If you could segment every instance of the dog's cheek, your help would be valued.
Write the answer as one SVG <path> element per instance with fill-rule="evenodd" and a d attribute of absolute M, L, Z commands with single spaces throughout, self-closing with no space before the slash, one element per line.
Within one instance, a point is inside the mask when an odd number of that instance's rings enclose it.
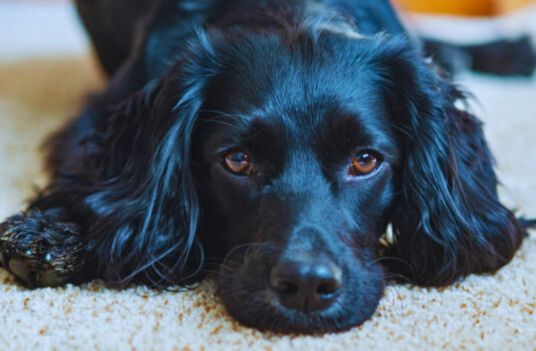
<path fill-rule="evenodd" d="M 350 270 L 350 278 L 348 282 L 348 287 L 347 296 L 348 305 L 355 306 L 353 313 L 349 318 L 355 319 L 352 323 L 362 323 L 371 317 L 374 313 L 384 293 L 386 275 L 382 266 L 369 251 L 368 253 L 358 254 L 359 259 L 356 259 Z"/>
<path fill-rule="evenodd" d="M 351 213 L 353 220 L 361 233 L 368 235 L 377 237 L 380 235 L 389 219 L 390 214 L 395 198 L 395 180 L 396 174 L 392 168 L 387 164 L 378 176 L 366 182 L 350 182 L 341 187 L 340 200 L 341 204 Z"/>
<path fill-rule="evenodd" d="M 246 218 L 251 218 L 251 200 L 247 193 L 247 189 L 245 189 L 235 182 L 231 181 L 228 175 L 217 172 L 211 172 L 210 176 L 205 176 L 201 182 L 199 182 L 200 193 L 202 193 L 202 207 L 207 224 L 211 229 L 212 234 L 217 236 L 224 246 L 231 246 L 240 243 L 243 235 Z"/>

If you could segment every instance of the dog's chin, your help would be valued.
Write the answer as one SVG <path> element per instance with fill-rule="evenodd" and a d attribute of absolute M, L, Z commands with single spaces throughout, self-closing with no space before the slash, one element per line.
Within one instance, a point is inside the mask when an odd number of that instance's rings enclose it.
<path fill-rule="evenodd" d="M 289 334 L 316 334 L 345 331 L 362 324 L 372 316 L 376 309 L 383 293 L 384 283 L 384 276 L 383 269 L 378 265 L 370 266 L 366 271 L 350 272 L 349 277 L 335 302 L 325 310 L 309 312 L 304 312 L 288 308 L 281 304 L 276 293 L 269 288 L 267 269 L 261 272 L 257 266 L 254 271 L 245 266 L 234 269 L 221 269 L 218 280 L 218 293 L 229 313 L 241 324 L 264 331 Z"/>

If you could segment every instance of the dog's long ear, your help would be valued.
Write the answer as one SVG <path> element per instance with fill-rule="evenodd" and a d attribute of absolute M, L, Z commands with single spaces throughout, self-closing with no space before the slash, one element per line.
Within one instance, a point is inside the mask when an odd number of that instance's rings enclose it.
<path fill-rule="evenodd" d="M 399 172 L 398 197 L 391 219 L 397 242 L 388 250 L 387 255 L 393 258 L 388 264 L 390 270 L 422 285 L 446 285 L 471 273 L 495 271 L 510 261 L 521 242 L 525 231 L 512 213 L 499 202 L 496 189 L 497 181 L 493 166 L 493 160 L 485 140 L 480 121 L 463 108 L 464 96 L 454 85 L 442 78 L 414 52 L 403 45 L 394 45 L 383 50 L 381 66 L 386 67 L 384 81 L 389 85 L 387 95 L 403 145 L 404 153 Z"/>
<path fill-rule="evenodd" d="M 178 64 L 160 81 L 133 96 L 116 109 L 105 129 L 93 139 L 93 151 L 89 147 L 89 155 L 93 178 L 85 202 L 96 217 L 90 225 L 88 237 L 90 252 L 100 270 L 101 275 L 113 282 L 124 284 L 134 281 L 141 281 L 157 287 L 189 283 L 198 278 L 199 270 L 203 262 L 203 250 L 196 236 L 200 208 L 191 169 L 191 146 L 194 128 L 203 100 L 203 95 L 207 80 L 213 73 L 211 50 L 198 46 L 189 51 L 186 60 Z"/>

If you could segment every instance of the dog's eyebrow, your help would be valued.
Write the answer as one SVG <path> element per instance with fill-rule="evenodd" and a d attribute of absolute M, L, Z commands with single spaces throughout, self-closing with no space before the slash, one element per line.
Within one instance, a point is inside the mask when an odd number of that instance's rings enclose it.
<path fill-rule="evenodd" d="M 281 144 L 284 138 L 283 136 L 285 133 L 283 129 L 278 127 L 277 123 L 270 123 L 260 118 L 252 118 L 249 122 L 249 126 L 241 135 L 243 142 L 250 148 L 256 151 L 257 153 L 266 155 L 267 151 L 274 151 L 281 148 Z"/>
<path fill-rule="evenodd" d="M 213 124 L 219 127 L 222 133 L 223 140 L 225 140 L 226 148 L 245 146 L 252 150 L 265 155 L 268 148 L 270 152 L 281 149 L 279 146 L 282 142 L 283 129 L 279 128 L 273 123 L 267 121 L 253 113 L 249 114 L 237 113 L 228 113 L 217 110 L 205 110 L 202 112 L 211 116 L 206 119 L 204 123 Z"/>
<path fill-rule="evenodd" d="M 363 115 L 355 113 L 338 111 L 330 113 L 323 127 L 318 130 L 318 138 L 319 142 L 318 147 L 320 152 L 336 156 L 342 160 L 352 152 L 359 148 L 375 148 L 389 156 L 395 158 L 397 154 L 395 141 L 393 137 L 389 131 L 389 127 L 383 119 L 379 118 L 364 117 Z"/>
<path fill-rule="evenodd" d="M 218 126 L 225 130 L 229 139 L 238 139 L 242 140 L 250 125 L 250 117 L 239 113 L 228 113 L 223 111 L 212 109 L 204 109 L 199 112 L 205 116 L 200 121 L 199 126 L 201 127 L 207 124 Z"/>

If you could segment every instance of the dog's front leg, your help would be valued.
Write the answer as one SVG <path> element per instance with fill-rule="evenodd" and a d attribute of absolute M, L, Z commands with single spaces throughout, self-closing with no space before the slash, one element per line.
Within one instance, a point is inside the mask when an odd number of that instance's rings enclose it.
<path fill-rule="evenodd" d="M 57 216 L 61 209 L 50 210 L 45 212 L 38 209 L 31 209 L 26 212 L 12 216 L 0 225 L 0 265 L 12 273 L 26 286 L 31 288 L 49 286 L 56 286 L 71 282 L 79 281 L 83 275 L 85 261 L 83 253 L 84 245 L 82 229 L 78 224 L 67 221 Z"/>

